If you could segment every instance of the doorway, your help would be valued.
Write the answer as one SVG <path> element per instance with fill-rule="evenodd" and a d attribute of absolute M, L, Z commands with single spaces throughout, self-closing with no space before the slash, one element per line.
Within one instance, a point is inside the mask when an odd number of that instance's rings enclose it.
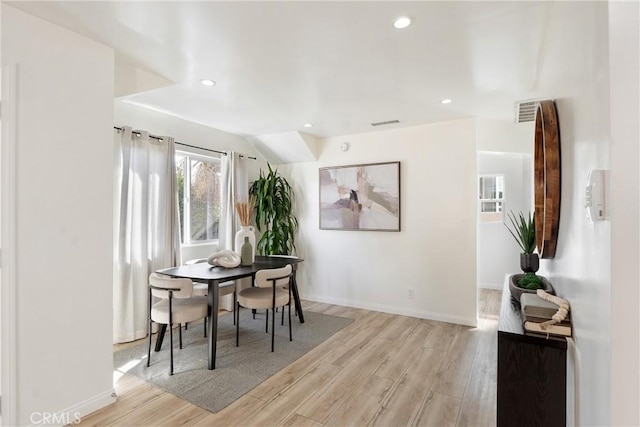
<path fill-rule="evenodd" d="M 515 153 L 479 151 L 477 157 L 479 190 L 485 190 L 479 192 L 478 208 L 477 245 L 477 288 L 502 290 L 505 276 L 519 271 L 519 256 L 520 250 L 505 226 L 505 221 L 508 221 L 507 215 L 510 211 L 517 215 L 521 212 L 526 216 L 533 211 L 532 194 L 532 155 L 525 153 Z M 489 177 L 502 177 L 492 181 Z M 493 194 L 491 183 L 495 183 Z M 485 199 L 493 195 L 495 199 Z M 493 212 L 482 212 L 487 209 Z"/>

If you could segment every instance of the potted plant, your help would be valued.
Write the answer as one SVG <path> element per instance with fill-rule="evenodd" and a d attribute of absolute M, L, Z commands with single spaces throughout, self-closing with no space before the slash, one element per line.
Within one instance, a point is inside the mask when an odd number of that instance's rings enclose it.
<path fill-rule="evenodd" d="M 268 174 L 263 174 L 262 169 L 258 179 L 251 184 L 249 191 L 255 206 L 255 220 L 258 231 L 264 231 L 257 245 L 258 252 L 262 255 L 291 255 L 295 249 L 294 237 L 298 226 L 298 222 L 293 213 L 293 191 L 288 181 L 268 164 Z"/>
<path fill-rule="evenodd" d="M 535 253 L 536 243 L 535 223 L 531 212 L 526 219 L 520 211 L 517 219 L 512 210 L 508 215 L 512 228 L 505 224 L 508 230 L 523 251 L 520 255 L 520 266 L 523 272 L 528 273 L 535 273 L 539 268 L 539 255 Z"/>
<path fill-rule="evenodd" d="M 534 252 L 536 248 L 536 240 L 535 223 L 533 215 L 530 212 L 527 219 L 521 212 L 517 216 L 511 211 L 508 216 L 512 227 L 505 223 L 505 226 L 523 251 L 520 255 L 520 267 L 524 274 L 517 274 L 510 276 L 510 282 L 509 286 L 513 298 L 519 301 L 520 295 L 524 292 L 529 292 L 534 293 L 539 289 L 543 289 L 549 293 L 553 293 L 553 289 L 550 283 L 544 278 L 535 274 L 539 268 L 539 259 L 538 254 Z"/>

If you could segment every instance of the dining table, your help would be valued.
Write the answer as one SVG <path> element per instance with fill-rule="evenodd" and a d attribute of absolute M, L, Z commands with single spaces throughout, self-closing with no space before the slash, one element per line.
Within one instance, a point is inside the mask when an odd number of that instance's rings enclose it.
<path fill-rule="evenodd" d="M 240 266 L 233 268 L 226 268 L 219 266 L 213 266 L 205 262 L 156 270 L 157 273 L 172 277 L 189 279 L 208 284 L 208 291 L 207 295 L 209 308 L 207 329 L 208 347 L 208 369 L 215 369 L 217 338 L 217 330 L 219 303 L 219 284 L 223 282 L 250 277 L 254 280 L 257 270 L 279 268 L 292 264 L 292 273 L 290 286 L 295 305 L 295 309 L 300 322 L 304 324 L 304 316 L 297 286 L 296 275 L 297 265 L 302 262 L 302 258 L 286 256 L 256 256 L 254 264 L 247 266 Z M 158 338 L 156 342 L 155 351 L 160 350 L 167 325 L 162 324 L 158 332 Z"/>

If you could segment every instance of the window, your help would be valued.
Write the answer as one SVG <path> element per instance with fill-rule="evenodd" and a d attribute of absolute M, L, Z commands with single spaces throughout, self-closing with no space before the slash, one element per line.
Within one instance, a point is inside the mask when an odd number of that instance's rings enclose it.
<path fill-rule="evenodd" d="M 504 175 L 483 175 L 479 177 L 479 222 L 496 222 L 503 221 L 504 199 Z"/>
<path fill-rule="evenodd" d="M 201 243 L 209 243 L 218 239 L 218 228 L 219 224 L 221 199 L 220 194 L 221 185 L 220 181 L 221 167 L 219 159 L 183 153 L 179 153 L 175 156 L 181 235 L 181 242 L 186 245 Z"/>

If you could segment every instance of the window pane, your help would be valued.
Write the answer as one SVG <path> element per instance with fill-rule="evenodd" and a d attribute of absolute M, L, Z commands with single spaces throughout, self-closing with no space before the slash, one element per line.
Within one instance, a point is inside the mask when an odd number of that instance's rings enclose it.
<path fill-rule="evenodd" d="M 498 213 L 502 212 L 502 202 L 496 202 L 498 201 L 494 202 L 482 202 L 481 205 L 481 212 L 484 213 Z"/>
<path fill-rule="evenodd" d="M 216 239 L 218 238 L 218 227 L 220 216 L 220 164 L 190 159 L 191 169 L 190 204 L 190 236 L 192 241 L 202 241 Z"/>
<path fill-rule="evenodd" d="M 504 176 L 498 175 L 500 176 L 479 176 L 479 199 L 483 200 L 488 199 L 504 199 Z"/>
<path fill-rule="evenodd" d="M 185 161 L 185 157 L 183 156 L 176 155 L 175 159 L 176 165 L 176 172 L 178 200 L 179 213 L 180 229 L 180 235 L 181 243 L 184 243 L 184 179 Z"/>
<path fill-rule="evenodd" d="M 501 199 L 505 198 L 504 197 L 504 176 L 497 176 L 495 177 L 496 183 L 496 198 Z"/>
<path fill-rule="evenodd" d="M 479 199 L 496 199 L 496 182 L 495 177 L 480 177 L 480 188 Z"/>

